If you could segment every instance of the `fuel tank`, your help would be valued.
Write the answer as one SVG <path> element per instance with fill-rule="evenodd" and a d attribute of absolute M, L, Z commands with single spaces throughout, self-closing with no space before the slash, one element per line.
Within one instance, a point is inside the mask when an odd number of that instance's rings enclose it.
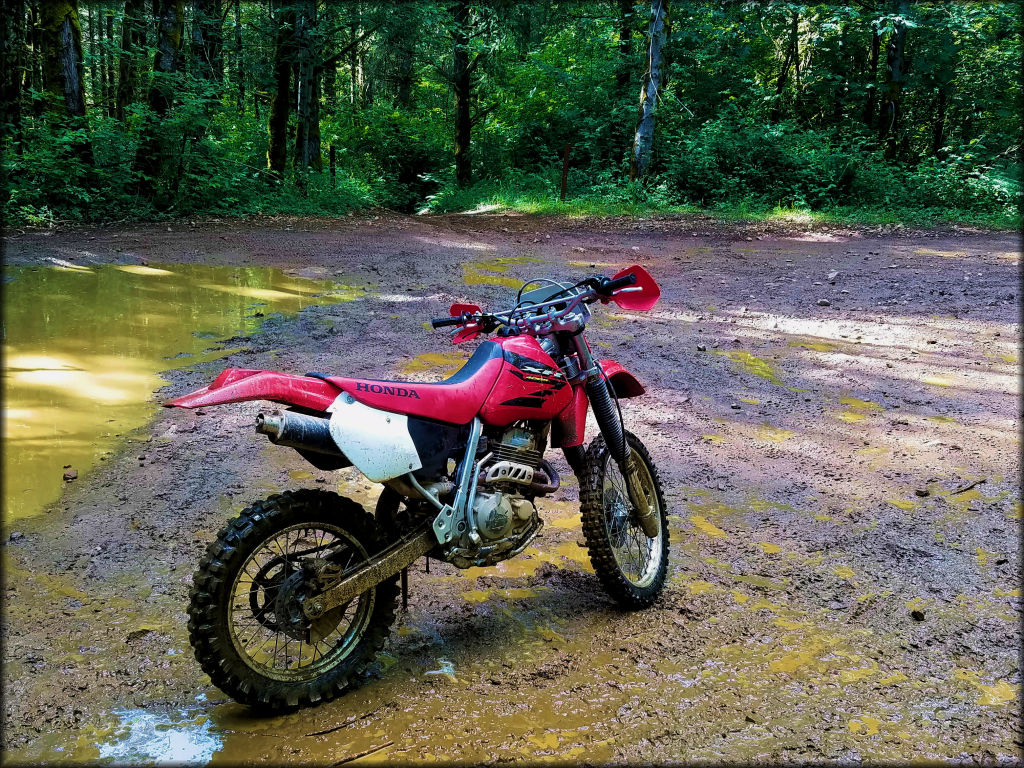
<path fill-rule="evenodd" d="M 503 357 L 501 369 L 493 386 L 479 413 L 480 420 L 487 425 L 504 426 L 519 420 L 553 420 L 571 401 L 571 389 L 564 375 L 554 361 L 540 346 L 534 337 L 524 335 L 494 339 L 502 348 Z"/>

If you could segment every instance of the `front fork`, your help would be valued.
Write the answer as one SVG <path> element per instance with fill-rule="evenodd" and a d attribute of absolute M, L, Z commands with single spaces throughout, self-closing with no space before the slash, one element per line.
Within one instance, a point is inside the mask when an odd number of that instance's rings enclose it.
<path fill-rule="evenodd" d="M 586 377 L 585 389 L 597 423 L 612 457 L 616 462 L 626 482 L 629 498 L 637 513 L 639 523 L 647 538 L 654 538 L 659 533 L 659 522 L 646 494 L 640 477 L 639 460 L 627 443 L 621 420 L 610 390 L 610 383 L 604 375 L 599 364 L 595 361 L 583 334 L 579 333 L 572 338 L 581 368 Z"/>

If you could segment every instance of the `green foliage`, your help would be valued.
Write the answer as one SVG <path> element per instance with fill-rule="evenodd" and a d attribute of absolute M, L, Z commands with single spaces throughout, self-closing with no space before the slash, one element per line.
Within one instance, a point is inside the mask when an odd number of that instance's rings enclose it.
<path fill-rule="evenodd" d="M 884 161 L 871 139 L 856 127 L 816 130 L 789 123 L 769 126 L 735 114 L 708 122 L 697 132 L 664 139 L 675 144 L 671 157 L 664 161 L 663 179 L 687 202 L 710 206 L 740 200 L 816 210 L 855 205 L 916 209 L 949 207 L 970 214 L 1012 214 L 1020 198 L 1019 182 L 1010 177 L 983 173 L 962 154 L 951 154 L 944 159 L 928 158 L 912 167 Z"/>
<path fill-rule="evenodd" d="M 452 7 L 442 2 L 321 4 L 314 39 L 319 62 L 338 52 L 320 79 L 319 125 L 323 171 L 299 170 L 292 163 L 297 117 L 289 115 L 289 165 L 282 178 L 267 172 L 267 121 L 274 88 L 274 38 L 290 4 L 241 3 L 242 49 L 237 48 L 233 12 L 225 17 L 223 80 L 206 80 L 186 43 L 184 71 L 153 76 L 153 25 L 146 44 L 132 51 L 140 75 L 124 120 L 112 118 L 113 85 L 102 79 L 102 57 L 117 63 L 124 4 L 113 0 L 90 0 L 79 5 L 95 22 L 109 12 L 116 18 L 114 37 L 86 41 L 87 123 L 68 121 L 23 95 L 19 123 L 4 123 L 6 220 L 35 227 L 62 221 L 102 221 L 201 214 L 235 215 L 284 213 L 338 216 L 373 204 L 403 211 L 452 211 L 494 206 L 537 212 L 604 215 L 711 208 L 724 216 L 837 216 L 852 220 L 971 221 L 1015 227 L 1019 222 L 1021 141 L 1020 20 L 1010 4 L 914 2 L 905 18 L 895 2 L 840 4 L 781 2 L 746 3 L 674 0 L 651 174 L 644 186 L 629 182 L 627 158 L 635 126 L 637 91 L 645 66 L 644 4 L 637 2 L 629 55 L 618 46 L 618 4 L 602 0 L 566 3 L 471 3 L 472 133 L 470 156 L 475 184 L 462 190 L 453 181 Z M 900 23 L 906 26 L 909 66 L 903 87 L 895 160 L 885 160 L 877 97 L 885 85 L 886 41 Z M 152 114 L 146 96 L 154 76 L 164 80 L 175 98 L 166 114 Z M 147 138 L 161 158 L 152 179 L 141 178 L 136 154 Z M 22 95 L 42 92 L 31 79 L 40 54 L 29 46 Z M 801 65 L 782 71 L 795 17 Z M 566 203 L 558 203 L 564 147 L 570 158 Z M 871 39 L 881 33 L 879 66 L 871 75 Z M 332 178 L 327 158 L 333 145 L 337 165 Z"/>

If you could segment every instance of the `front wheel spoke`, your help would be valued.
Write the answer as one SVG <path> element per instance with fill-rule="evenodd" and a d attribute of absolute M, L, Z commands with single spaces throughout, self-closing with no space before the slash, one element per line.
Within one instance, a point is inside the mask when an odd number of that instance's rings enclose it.
<path fill-rule="evenodd" d="M 637 547 L 637 570 L 638 578 L 642 577 L 645 569 L 646 563 L 644 543 L 640 539 L 638 535 L 634 540 L 635 540 Z"/>

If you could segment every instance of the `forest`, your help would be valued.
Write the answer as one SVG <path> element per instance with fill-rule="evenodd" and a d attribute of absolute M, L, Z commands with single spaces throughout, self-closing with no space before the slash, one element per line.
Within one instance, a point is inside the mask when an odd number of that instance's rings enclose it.
<path fill-rule="evenodd" d="M 8 224 L 36 226 L 203 215 L 339 215 L 376 206 L 404 212 L 464 211 L 487 205 L 531 211 L 603 213 L 706 209 L 754 214 L 791 210 L 900 221 L 933 219 L 1015 227 L 1019 221 L 1021 145 L 1020 10 L 1018 3 L 873 0 L 841 4 L 745 0 L 610 0 L 543 2 L 448 0 L 413 2 L 273 0 L 6 0 L 2 23 L 2 197 Z"/>

